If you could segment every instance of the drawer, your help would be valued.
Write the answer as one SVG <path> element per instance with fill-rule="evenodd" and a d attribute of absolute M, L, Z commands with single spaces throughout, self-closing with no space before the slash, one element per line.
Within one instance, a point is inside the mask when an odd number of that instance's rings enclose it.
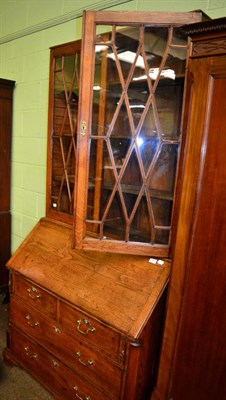
<path fill-rule="evenodd" d="M 52 321 L 46 318 L 36 310 L 16 298 L 12 296 L 11 301 L 11 309 L 10 314 L 11 322 L 21 329 L 24 333 L 28 335 L 44 347 L 81 376 L 84 376 L 87 380 L 106 393 L 112 399 L 118 399 L 120 394 L 123 375 L 123 370 L 103 355 L 101 351 L 95 351 L 83 340 L 78 340 L 70 335 L 60 324 L 56 324 Z"/>
<path fill-rule="evenodd" d="M 117 332 L 105 326 L 93 319 L 87 315 L 65 303 L 60 303 L 59 322 L 78 339 L 85 339 L 86 343 L 106 353 L 113 359 L 122 364 L 124 363 L 125 347 L 125 341 L 123 337 Z"/>
<path fill-rule="evenodd" d="M 107 400 L 107 397 L 97 390 L 87 382 L 68 368 L 60 361 L 33 341 L 21 333 L 19 330 L 12 326 L 10 329 L 10 342 L 11 350 L 21 365 L 51 392 L 58 398 L 70 400 L 80 399 L 93 400 Z"/>
<path fill-rule="evenodd" d="M 53 296 L 38 286 L 20 276 L 20 275 L 14 273 L 12 277 L 12 292 L 26 301 L 26 303 L 36 307 L 42 312 L 49 317 L 56 320 L 57 310 L 57 299 Z"/>

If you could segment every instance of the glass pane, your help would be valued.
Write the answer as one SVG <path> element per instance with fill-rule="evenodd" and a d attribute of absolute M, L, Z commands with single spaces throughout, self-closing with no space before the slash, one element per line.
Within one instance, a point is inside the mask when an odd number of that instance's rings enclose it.
<path fill-rule="evenodd" d="M 129 240 L 133 242 L 138 242 L 151 243 L 152 241 L 152 235 L 151 222 L 147 203 L 146 198 L 147 197 L 143 196 L 139 204 L 139 205 L 132 222 L 130 231 Z"/>
<path fill-rule="evenodd" d="M 128 109 L 124 100 L 121 104 L 122 105 L 118 104 L 118 108 L 111 122 L 111 137 L 118 137 L 122 138 L 127 137 L 131 137 L 133 136 L 133 132 L 131 126 L 131 122 L 129 119 Z"/>
<path fill-rule="evenodd" d="M 178 140 L 180 133 L 180 125 L 182 108 L 183 90 L 184 78 L 179 78 L 176 80 L 168 79 L 160 80 L 155 92 L 155 98 L 161 135 L 162 135 L 163 139 L 171 139 Z"/>
<path fill-rule="evenodd" d="M 110 42 L 111 40 L 111 33 L 112 27 L 110 24 L 109 26 L 105 25 L 97 25 L 96 28 L 96 43 L 101 43 Z"/>
<path fill-rule="evenodd" d="M 170 231 L 168 230 L 159 229 L 155 229 L 155 243 L 158 244 L 167 245 L 169 242 L 169 235 Z"/>
<path fill-rule="evenodd" d="M 107 146 L 105 140 L 92 140 L 91 143 L 90 156 L 89 173 L 88 196 L 88 211 L 87 217 L 91 220 L 102 220 L 107 205 L 110 197 L 115 186 L 116 181 L 115 176 L 115 171 L 113 167 Z"/>
<path fill-rule="evenodd" d="M 51 207 L 55 210 L 63 212 L 70 214 L 73 212 L 73 200 L 74 182 L 75 160 L 71 155 L 73 151 L 73 139 L 66 137 L 53 137 L 52 157 L 52 174 Z"/>
<path fill-rule="evenodd" d="M 51 199 L 51 208 L 56 211 L 68 214 L 73 214 L 74 188 L 76 143 L 77 115 L 78 107 L 79 77 L 80 53 L 55 58 L 54 77 L 53 121 L 52 132 L 52 162 Z"/>
<path fill-rule="evenodd" d="M 115 197 L 114 195 L 113 200 L 108 212 L 104 220 L 103 237 L 105 240 L 106 238 L 110 239 L 125 240 L 125 228 L 126 226 L 122 210 L 120 198 L 118 192 L 116 192 Z"/>
<path fill-rule="evenodd" d="M 168 37 L 169 27 L 145 27 L 144 45 L 145 53 L 148 64 L 150 78 L 155 81 L 157 77 L 159 72 L 159 68 L 161 67 L 165 53 L 167 52 Z"/>
<path fill-rule="evenodd" d="M 123 193 L 126 210 L 128 216 L 130 217 L 131 213 L 136 202 L 139 194 L 142 187 L 143 182 L 139 166 L 139 164 L 137 156 L 135 149 L 133 149 L 125 169 L 122 175 L 120 183 L 121 188 Z"/>
<path fill-rule="evenodd" d="M 154 222 L 155 226 L 170 227 L 171 223 L 172 201 L 173 200 L 168 200 L 164 198 L 163 199 L 154 197 L 155 195 L 153 194 L 151 199 L 154 217 Z"/>
<path fill-rule="evenodd" d="M 133 147 L 133 149 L 132 153 L 131 153 L 127 164 L 120 181 L 122 189 L 125 190 L 129 190 L 133 188 L 136 188 L 137 193 L 139 191 L 143 182 L 142 179 L 137 156 L 135 149 Z"/>
<path fill-rule="evenodd" d="M 164 195 L 168 199 L 173 199 L 176 169 L 177 164 L 178 150 L 178 144 L 168 144 L 164 143 L 161 147 L 160 151 L 148 180 L 148 186 L 152 197 L 152 194 L 157 195 L 162 197 Z"/>
<path fill-rule="evenodd" d="M 143 57 L 139 54 L 137 55 L 138 48 L 139 42 L 140 29 L 132 27 L 131 28 L 125 27 L 117 27 L 115 38 L 115 47 L 117 51 L 117 56 L 113 55 L 113 61 L 117 57 L 119 61 L 124 80 L 126 82 L 133 67 L 137 67 L 139 69 L 144 67 Z"/>
<path fill-rule="evenodd" d="M 174 27 L 173 32 L 172 44 L 174 45 L 185 46 L 183 47 L 187 48 L 187 39 L 186 34 L 182 31 L 180 27 Z"/>
<path fill-rule="evenodd" d="M 168 244 L 171 222 L 179 140 L 185 66 L 186 49 L 181 47 L 183 40 L 178 30 L 174 35 L 172 27 L 125 27 L 113 26 L 108 34 L 103 33 L 103 26 L 98 28 L 98 33 L 96 38 L 93 94 L 88 197 L 87 227 L 92 226 L 101 241 L 107 239 L 155 244 Z"/>
<path fill-rule="evenodd" d="M 184 77 L 186 62 L 187 48 L 184 48 L 171 46 L 169 50 L 167 58 L 164 66 L 165 74 L 163 72 L 162 76 L 164 79 L 164 77 L 172 79 Z M 173 75 L 170 75 L 172 71 Z"/>
<path fill-rule="evenodd" d="M 137 143 L 140 154 L 143 164 L 145 174 L 147 174 L 151 164 L 157 151 L 160 141 L 155 120 L 155 115 L 152 104 L 151 104 L 147 110 L 146 116 L 142 125 L 138 136 L 137 137 Z"/>
<path fill-rule="evenodd" d="M 93 89 L 93 101 L 92 124 L 92 135 L 106 135 L 110 126 L 111 121 L 117 106 L 117 102 L 119 97 L 118 93 L 114 94 L 107 88 L 110 83 L 107 79 L 111 79 L 109 75 L 109 70 L 111 70 L 111 63 L 115 64 L 109 59 L 108 55 L 112 53 L 110 47 L 97 45 L 95 48 L 95 71 Z M 104 111 L 106 106 L 108 108 L 108 112 Z M 118 73 L 115 69 L 114 74 Z M 119 79 L 116 75 L 115 79 Z"/>
<path fill-rule="evenodd" d="M 122 138 L 124 137 L 117 138 L 112 136 L 110 139 L 110 143 L 114 159 L 114 160 L 118 174 L 119 174 L 123 164 L 126 156 L 131 144 L 131 139 L 129 138 Z"/>

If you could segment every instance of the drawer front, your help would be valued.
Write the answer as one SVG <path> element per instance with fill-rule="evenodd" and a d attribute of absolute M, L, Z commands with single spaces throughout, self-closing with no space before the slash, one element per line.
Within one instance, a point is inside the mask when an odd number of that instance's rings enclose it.
<path fill-rule="evenodd" d="M 124 363 L 125 343 L 122 336 L 118 333 L 107 327 L 99 323 L 95 320 L 91 318 L 87 315 L 75 309 L 64 303 L 60 303 L 59 322 L 79 340 L 83 339 L 89 344 L 99 349 L 108 354 L 111 358 L 115 359 L 118 363 L 122 364 Z"/>
<path fill-rule="evenodd" d="M 12 296 L 11 301 L 11 322 L 20 328 L 24 332 L 47 349 L 49 351 L 54 354 L 76 372 L 98 387 L 113 399 L 118 399 L 120 394 L 123 375 L 123 370 L 108 359 L 103 356 L 101 352 L 95 351 L 87 345 L 84 341 L 80 341 L 70 336 L 60 324 L 56 324 L 46 318 L 36 310 Z"/>
<path fill-rule="evenodd" d="M 42 312 L 49 317 L 56 320 L 57 310 L 57 299 L 43 289 L 28 281 L 19 275 L 14 273 L 12 277 L 12 292 L 26 301 L 26 303 L 38 308 Z"/>
<path fill-rule="evenodd" d="M 60 398 L 70 400 L 80 399 L 85 400 L 107 400 L 107 397 L 90 385 L 83 379 L 82 379 L 51 354 L 46 351 L 31 340 L 14 327 L 11 327 L 10 332 L 10 336 L 11 350 L 16 356 L 19 361 L 24 368 L 41 382 L 45 386 L 56 395 L 60 396 Z"/>

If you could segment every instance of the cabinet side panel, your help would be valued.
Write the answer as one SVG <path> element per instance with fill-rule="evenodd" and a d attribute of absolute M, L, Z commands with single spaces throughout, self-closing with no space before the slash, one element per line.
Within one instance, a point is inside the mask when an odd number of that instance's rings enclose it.
<path fill-rule="evenodd" d="M 170 281 L 166 318 L 157 384 L 154 395 L 153 400 L 166 399 L 169 388 L 169 384 L 177 334 L 181 308 L 181 304 L 184 288 L 184 284 L 187 268 L 187 263 L 194 211 L 196 202 L 197 190 L 197 185 L 200 168 L 200 153 L 202 145 L 202 138 L 205 124 L 206 106 L 206 101 L 208 93 L 208 88 L 206 84 L 206 79 L 208 79 L 210 68 L 209 61 L 203 60 L 198 60 L 191 65 L 189 64 L 188 84 L 191 88 L 190 92 L 188 112 L 189 113 L 187 129 L 187 142 L 185 145 L 185 161 L 181 179 L 182 181 L 180 207 L 178 211 L 179 217 L 174 254 L 174 258 Z M 201 70 L 201 75 L 197 72 Z"/>
<path fill-rule="evenodd" d="M 12 88 L 2 84 L 0 79 L 0 189 L 0 211 L 8 211 L 10 207 L 10 190 L 11 152 L 11 142 L 12 120 Z"/>
<path fill-rule="evenodd" d="M 174 400 L 185 399 L 223 399 L 226 395 L 226 388 L 224 376 L 226 357 L 225 345 L 226 327 L 226 321 L 224 315 L 226 268 L 225 260 L 226 224 L 225 206 L 226 202 L 226 176 L 225 159 L 222 153 L 226 147 L 226 116 L 224 108 L 226 88 L 226 76 L 221 67 L 226 68 L 226 58 L 224 57 L 217 66 L 216 58 L 213 62 L 212 72 L 206 82 L 208 89 L 208 102 L 205 123 L 204 135 L 201 150 L 202 154 L 201 158 L 202 166 L 199 180 L 197 206 L 194 221 L 194 229 L 190 245 L 190 252 L 187 267 L 189 271 L 186 286 L 178 339 L 171 395 Z"/>

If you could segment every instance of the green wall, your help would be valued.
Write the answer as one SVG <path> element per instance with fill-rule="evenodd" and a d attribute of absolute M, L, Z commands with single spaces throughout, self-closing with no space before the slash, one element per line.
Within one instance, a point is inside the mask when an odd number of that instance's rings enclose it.
<path fill-rule="evenodd" d="M 222 17 L 226 15 L 226 0 L 170 1 L 171 0 L 133 0 L 129 1 L 105 0 L 99 1 L 81 0 L 0 0 L 0 77 L 7 79 L 15 80 L 13 123 L 11 207 L 12 215 L 12 251 L 14 251 L 41 217 L 45 215 L 46 156 L 47 134 L 48 88 L 49 60 L 49 47 L 80 38 L 82 26 L 81 17 L 83 9 L 91 9 L 100 10 L 104 8 L 118 10 L 163 11 L 189 11 L 197 9 L 201 9 L 212 18 Z"/>

